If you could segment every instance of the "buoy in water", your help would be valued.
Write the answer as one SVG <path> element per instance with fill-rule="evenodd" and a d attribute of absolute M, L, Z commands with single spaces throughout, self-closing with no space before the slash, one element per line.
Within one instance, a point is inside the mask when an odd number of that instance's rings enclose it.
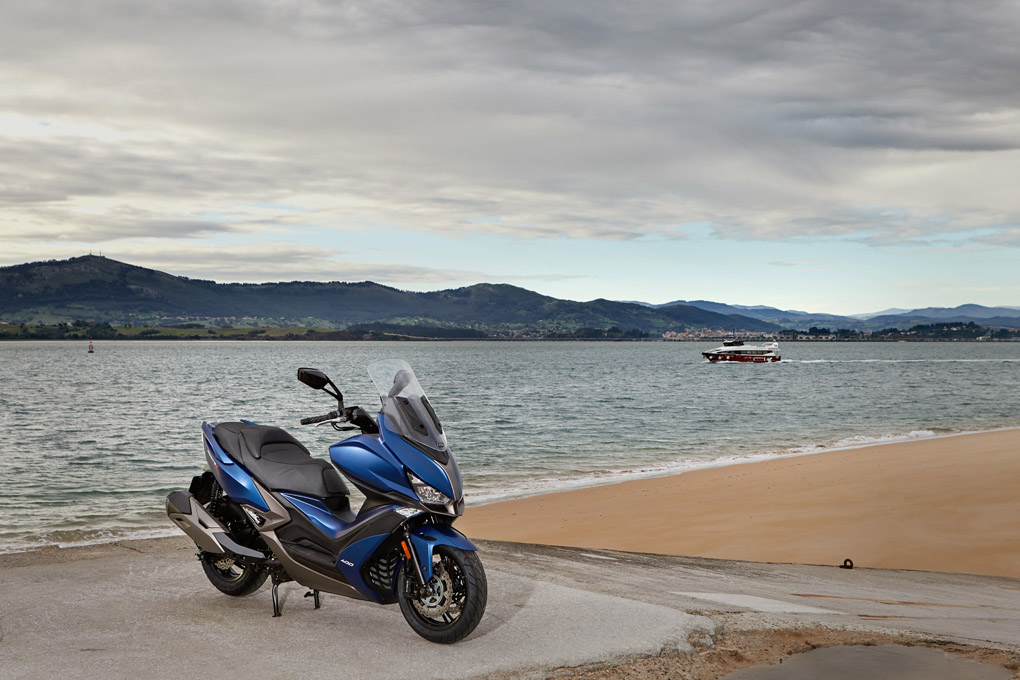
<path fill-rule="evenodd" d="M 94 353 L 94 349 L 92 340 L 90 337 L 90 340 L 87 353 L 92 354 L 90 353 Z"/>

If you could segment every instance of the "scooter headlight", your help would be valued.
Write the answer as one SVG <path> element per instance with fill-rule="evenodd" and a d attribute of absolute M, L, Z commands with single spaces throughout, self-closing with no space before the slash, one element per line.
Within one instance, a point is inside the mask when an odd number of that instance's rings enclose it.
<path fill-rule="evenodd" d="M 452 503 L 451 499 L 434 487 L 425 482 L 409 471 L 407 475 L 408 480 L 414 492 L 423 503 L 430 505 L 438 505 L 446 507 Z"/>

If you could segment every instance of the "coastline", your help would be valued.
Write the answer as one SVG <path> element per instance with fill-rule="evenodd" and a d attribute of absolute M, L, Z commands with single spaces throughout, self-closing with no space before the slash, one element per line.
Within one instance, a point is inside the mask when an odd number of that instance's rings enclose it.
<path fill-rule="evenodd" d="M 923 430 L 897 435 L 846 439 L 747 456 L 695 463 L 691 468 L 636 471 L 630 475 L 574 482 L 564 488 L 542 488 L 479 501 L 468 497 L 468 511 L 456 526 L 473 538 L 728 559 L 813 564 L 838 564 L 848 556 L 859 567 L 899 568 L 1020 577 L 1020 550 L 1007 547 L 1020 536 L 1020 519 L 1004 529 L 1001 519 L 1020 516 L 1020 504 L 1000 498 L 1010 479 L 1020 479 L 1020 426 L 976 431 L 938 432 Z M 0 548 L 0 556 L 116 544 L 128 541 L 177 537 L 176 527 L 159 525 L 105 536 Z M 928 475 L 923 462 L 934 453 L 941 470 L 947 452 L 956 449 L 976 466 L 972 471 L 959 470 L 959 479 L 969 483 L 948 508 L 934 496 L 944 492 L 947 480 Z M 981 526 L 954 550 L 955 536 L 969 532 L 962 519 L 1001 501 L 1000 518 L 991 518 L 988 530 Z M 917 550 L 907 557 L 888 547 L 891 537 L 914 530 L 922 538 L 906 542 Z M 884 508 L 897 529 L 882 534 L 870 508 Z M 879 475 L 888 469 L 893 476 L 882 484 L 865 488 L 857 473 Z M 845 512 L 842 521 L 824 506 L 831 500 L 816 497 L 824 488 Z M 774 484 L 802 500 L 800 507 L 775 498 Z M 816 537 L 823 529 L 843 535 L 848 526 L 853 530 L 840 543 Z M 648 528 L 668 524 L 657 513 L 674 514 L 676 526 L 657 532 Z M 918 524 L 914 502 L 919 500 L 932 516 Z M 923 540 L 924 532 L 947 539 L 937 550 Z M 801 469 L 798 460 L 821 458 L 830 463 Z M 791 476 L 799 470 L 808 489 L 791 487 Z M 888 489 L 893 480 L 904 481 L 898 491 Z M 820 469 L 823 474 L 816 479 L 806 477 Z M 977 549 L 967 560 L 959 555 Z M 860 518 L 857 523 L 846 521 L 847 516 Z M 870 523 L 871 535 L 860 525 Z M 736 479 L 735 491 L 726 487 Z M 733 496 L 744 494 L 734 506 Z"/>
<path fill-rule="evenodd" d="M 0 342 L 59 342 L 84 343 L 90 340 L 108 342 L 234 342 L 455 342 L 510 342 L 653 343 L 686 343 L 693 344 L 716 343 L 726 340 L 729 336 L 711 336 L 684 338 L 646 337 L 560 337 L 550 336 L 522 337 L 497 335 L 453 337 L 420 336 L 387 332 L 368 337 L 364 334 L 348 334 L 346 330 L 318 329 L 306 327 L 240 327 L 233 334 L 204 336 L 200 334 L 172 334 L 143 335 L 38 337 L 5 335 L 0 328 Z M 871 337 L 836 338 L 781 338 L 782 344 L 819 343 L 851 344 L 868 343 L 941 343 L 954 344 L 967 343 L 990 344 L 1020 342 L 1020 338 L 956 338 L 900 337 L 891 338 Z M 180 330 L 173 327 L 130 327 L 136 331 L 152 329 L 163 331 Z M 748 338 L 753 341 L 772 338 L 773 334 Z M 307 330 L 317 331 L 312 335 L 294 333 Z M 273 332 L 272 336 L 251 331 Z M 0 325 L 15 326 L 9 323 Z"/>
<path fill-rule="evenodd" d="M 866 438 L 861 443 L 843 444 L 847 439 L 827 444 L 805 445 L 794 449 L 750 455 L 746 459 L 732 458 L 693 463 L 693 467 L 643 472 L 588 481 L 573 480 L 564 488 L 545 488 L 515 493 L 501 498 L 473 500 L 469 497 L 467 515 L 456 525 L 470 536 L 499 540 L 579 547 L 620 549 L 617 544 L 603 544 L 586 537 L 584 543 L 556 542 L 566 540 L 558 536 L 553 540 L 529 529 L 518 536 L 517 529 L 505 526 L 492 515 L 509 510 L 515 517 L 524 509 L 523 517 L 542 525 L 549 517 L 538 516 L 548 514 L 571 516 L 569 522 L 577 536 L 586 536 L 588 532 L 572 525 L 578 519 L 570 514 L 578 511 L 570 494 L 591 493 L 625 485 L 635 485 L 642 488 L 642 496 L 661 492 L 659 485 L 667 487 L 666 497 L 670 496 L 672 484 L 662 481 L 702 473 L 712 473 L 726 477 L 755 474 L 764 469 L 753 466 L 819 456 L 893 447 L 904 444 L 920 444 L 1012 432 L 1017 443 L 1014 449 L 1020 459 L 1020 427 L 1004 427 L 990 430 L 934 433 L 930 431 Z M 0 547 L 0 557 L 12 555 L 70 549 L 83 549 L 132 541 L 163 540 L 179 537 L 180 533 L 172 524 L 166 524 L 94 538 L 15 546 L 11 545 Z M 679 549 L 663 550 L 661 542 L 649 542 L 650 547 L 625 549 L 643 552 L 779 562 L 828 563 L 823 561 L 775 557 L 763 560 L 713 552 L 712 546 L 699 552 L 685 552 Z M 1020 576 L 1020 570 L 1012 573 L 966 569 L 962 573 Z M 530 502 L 539 502 L 544 510 L 537 513 L 526 512 Z M 643 513 L 640 508 L 630 508 L 628 516 Z M 599 508 L 596 515 L 601 521 L 607 513 Z M 731 534 L 735 529 L 720 529 L 720 534 Z M 1016 532 L 1020 538 L 1020 520 Z M 852 557 L 860 567 L 865 565 Z M 616 499 L 615 491 L 608 496 Z"/>
<path fill-rule="evenodd" d="M 1020 497 L 1015 488 L 1020 475 L 1020 428 L 940 436 L 864 447 L 795 454 L 759 461 L 696 470 L 470 507 L 457 527 L 473 538 L 754 561 L 838 565 L 848 557 L 858 566 L 1020 577 Z"/>
<path fill-rule="evenodd" d="M 534 489 L 515 491 L 499 497 L 485 496 L 478 497 L 468 494 L 467 503 L 468 507 L 477 507 L 559 493 L 613 485 L 625 482 L 669 477 L 707 469 L 723 468 L 783 459 L 862 449 L 893 444 L 965 436 L 995 432 L 1020 431 L 1020 426 L 1007 426 L 976 430 L 949 431 L 919 430 L 903 434 L 867 435 L 855 435 L 824 443 L 805 444 L 787 448 L 709 459 L 686 459 L 682 465 L 674 464 L 629 471 L 615 471 L 605 476 L 586 475 L 559 479 L 557 486 L 540 486 Z"/>

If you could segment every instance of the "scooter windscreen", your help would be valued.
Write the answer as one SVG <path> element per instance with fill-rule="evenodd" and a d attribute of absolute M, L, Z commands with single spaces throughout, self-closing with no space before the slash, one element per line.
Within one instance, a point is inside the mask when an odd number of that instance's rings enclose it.
<path fill-rule="evenodd" d="M 382 405 L 380 411 L 385 417 L 391 428 L 398 434 L 429 449 L 445 453 L 447 449 L 447 440 L 441 424 L 419 383 L 410 365 L 403 359 L 385 359 L 372 362 L 368 367 L 368 372 L 378 391 Z"/>

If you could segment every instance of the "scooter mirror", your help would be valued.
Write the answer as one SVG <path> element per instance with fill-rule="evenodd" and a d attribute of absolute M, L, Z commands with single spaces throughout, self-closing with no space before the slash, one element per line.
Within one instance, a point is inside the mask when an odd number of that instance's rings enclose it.
<path fill-rule="evenodd" d="M 387 396 L 390 398 L 397 396 L 410 382 L 412 374 L 406 370 L 399 370 L 394 377 L 394 383 Z"/>
<path fill-rule="evenodd" d="M 314 389 L 323 389 L 330 381 L 326 374 L 316 369 L 310 368 L 299 368 L 297 374 L 298 380 Z"/>

